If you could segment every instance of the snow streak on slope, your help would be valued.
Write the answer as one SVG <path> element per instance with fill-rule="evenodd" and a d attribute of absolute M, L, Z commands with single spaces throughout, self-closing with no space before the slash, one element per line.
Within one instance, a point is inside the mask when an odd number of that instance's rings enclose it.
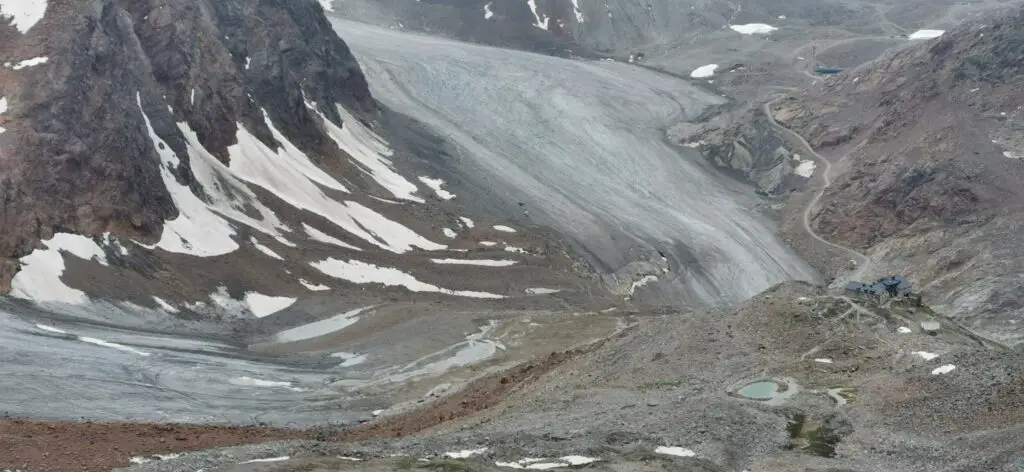
<path fill-rule="evenodd" d="M 718 64 L 707 64 L 709 65 L 702 66 L 695 69 L 690 74 L 691 78 L 707 78 L 713 76 L 718 67 Z"/>
<path fill-rule="evenodd" d="M 16 63 L 5 63 L 4 66 L 16 71 L 31 67 L 33 67 L 47 63 L 50 59 L 47 57 L 40 56 L 20 61 Z"/>
<path fill-rule="evenodd" d="M 189 254 L 197 256 L 214 256 L 226 254 L 238 249 L 238 245 L 231 237 L 236 233 L 229 223 L 209 209 L 207 205 L 192 193 L 188 187 L 179 183 L 170 170 L 180 165 L 180 161 L 173 151 L 155 132 L 148 117 L 142 109 L 141 98 L 137 93 L 137 102 L 154 147 L 159 155 L 161 162 L 161 176 L 179 212 L 178 218 L 165 222 L 161 239 L 156 245 L 148 248 L 158 247 L 171 252 Z"/>
<path fill-rule="evenodd" d="M 550 19 L 545 15 L 539 13 L 537 9 L 538 7 L 536 0 L 527 0 L 527 2 L 535 19 L 534 27 L 535 26 L 544 30 L 548 30 L 548 24 Z"/>
<path fill-rule="evenodd" d="M 760 34 L 768 34 L 778 29 L 773 26 L 761 23 L 750 23 L 752 24 L 736 25 L 729 25 L 730 29 L 741 34 L 747 35 Z"/>
<path fill-rule="evenodd" d="M 497 267 L 507 267 L 515 264 L 519 261 L 511 260 L 505 260 L 501 259 L 497 260 L 487 259 L 450 259 L 452 258 L 440 259 L 435 258 L 430 260 L 437 264 L 460 265 L 471 265 Z"/>
<path fill-rule="evenodd" d="M 210 208 L 222 215 L 266 234 L 289 246 L 294 246 L 283 239 L 282 232 L 291 232 L 289 228 L 280 221 L 276 214 L 260 201 L 253 191 L 242 181 L 231 174 L 231 170 L 205 149 L 199 141 L 197 134 L 185 123 L 178 123 L 178 128 L 185 138 L 190 160 L 192 174 L 205 191 Z M 250 217 L 245 211 L 255 211 L 260 218 Z"/>
<path fill-rule="evenodd" d="M 321 242 L 352 250 L 361 251 L 361 249 L 346 243 L 319 230 L 303 222 L 302 226 L 304 230 L 309 236 L 312 239 Z"/>
<path fill-rule="evenodd" d="M 579 4 L 579 0 L 572 0 L 574 12 L 576 18 L 578 23 L 585 23 L 585 18 L 583 14 L 582 10 Z"/>
<path fill-rule="evenodd" d="M 361 313 L 375 307 L 372 306 L 355 309 L 345 313 L 329 318 L 293 328 L 280 332 L 275 336 L 275 340 L 282 343 L 299 341 L 317 337 L 341 330 L 357 322 Z"/>
<path fill-rule="evenodd" d="M 448 169 L 467 182 L 491 189 L 509 203 L 526 202 L 536 223 L 553 227 L 576 241 L 596 267 L 618 280 L 636 275 L 628 272 L 638 257 L 636 248 L 646 249 L 650 258 L 663 250 L 677 270 L 644 288 L 643 297 L 657 297 L 661 302 L 711 304 L 742 301 L 780 281 L 794 278 L 812 280 L 816 274 L 775 236 L 769 223 L 755 212 L 756 202 L 745 189 L 712 171 L 695 151 L 677 149 L 666 141 L 664 130 L 681 120 L 694 117 L 706 107 L 721 102 L 721 98 L 689 85 L 687 81 L 618 63 L 580 61 L 486 47 L 340 20 L 332 20 L 359 60 L 375 97 L 389 107 L 423 123 L 462 147 L 458 169 Z"/>
<path fill-rule="evenodd" d="M 919 30 L 909 35 L 909 39 L 915 40 L 920 39 L 932 39 L 937 38 L 943 35 L 945 31 L 943 30 Z"/>
<path fill-rule="evenodd" d="M 0 115 L 2 115 L 7 112 L 8 107 L 8 103 L 6 98 L 1 96 L 0 97 Z M 1 126 L 0 127 L 0 134 L 4 133 L 7 130 Z"/>
<path fill-rule="evenodd" d="M 382 267 L 355 260 L 345 261 L 332 258 L 309 264 L 327 275 L 359 284 L 374 283 L 389 286 L 400 286 L 414 292 L 437 292 L 452 295 L 475 298 L 496 299 L 504 298 L 504 296 L 485 292 L 446 289 L 420 281 L 413 276 L 394 268 Z"/>
<path fill-rule="evenodd" d="M 269 296 L 254 292 L 247 292 L 245 296 L 245 302 L 254 315 L 260 318 L 268 316 L 284 309 L 295 303 L 298 299 L 291 297 L 283 297 Z"/>
<path fill-rule="evenodd" d="M 284 258 L 268 247 L 261 244 L 255 237 L 251 237 L 250 241 L 257 250 L 270 257 L 279 260 L 284 260 Z"/>
<path fill-rule="evenodd" d="M 319 214 L 355 236 L 377 246 L 396 253 L 408 252 L 415 247 L 426 250 L 439 250 L 447 247 L 428 240 L 403 225 L 390 220 L 359 203 L 350 201 L 340 202 L 325 194 L 317 185 L 342 192 L 348 192 L 343 185 L 317 167 L 276 129 L 264 112 L 266 123 L 275 138 L 283 146 L 275 151 L 266 146 L 239 123 L 237 136 L 238 144 L 229 147 L 230 170 L 244 180 L 267 189 L 292 206 Z"/>
<path fill-rule="evenodd" d="M 12 280 L 11 296 L 41 302 L 59 302 L 73 304 L 82 304 L 88 302 L 88 298 L 82 291 L 69 287 L 60 280 L 65 268 L 62 250 L 83 259 L 90 260 L 94 259 L 103 265 L 107 265 L 105 253 L 91 238 L 67 233 L 57 233 L 50 240 L 41 241 L 47 249 L 37 249 L 20 259 L 22 267 Z"/>
<path fill-rule="evenodd" d="M 386 189 L 396 198 L 422 203 L 423 199 L 414 195 L 418 191 L 416 185 L 406 179 L 394 170 L 392 162 L 388 159 L 393 153 L 382 139 L 364 126 L 357 119 L 341 106 L 336 107 L 342 119 L 343 127 L 339 128 L 308 103 L 310 107 L 321 119 L 329 136 L 334 140 L 339 147 L 353 158 L 363 171 L 372 176 L 377 183 Z"/>
<path fill-rule="evenodd" d="M 457 196 L 445 190 L 441 187 L 445 184 L 444 180 L 431 178 L 424 176 L 420 176 L 418 179 L 433 190 L 440 199 L 447 200 L 455 198 Z"/>

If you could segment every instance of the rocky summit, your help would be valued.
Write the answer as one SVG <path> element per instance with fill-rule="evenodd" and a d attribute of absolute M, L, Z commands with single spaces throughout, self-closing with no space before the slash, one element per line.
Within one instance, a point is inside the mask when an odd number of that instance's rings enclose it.
<path fill-rule="evenodd" d="M 1023 471 L 1020 246 L 1024 12 L 1019 2 L 915 3 L 617 0 L 0 0 L 0 412 L 0 471 L 500 471 L 513 469 L 639 471 Z"/>

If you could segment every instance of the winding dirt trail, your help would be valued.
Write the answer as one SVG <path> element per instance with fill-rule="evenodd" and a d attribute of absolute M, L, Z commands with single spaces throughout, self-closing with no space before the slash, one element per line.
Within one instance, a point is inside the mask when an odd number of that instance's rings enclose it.
<path fill-rule="evenodd" d="M 821 175 L 823 183 L 808 203 L 802 214 L 802 226 L 806 233 L 816 241 L 848 254 L 857 263 L 857 269 L 849 275 L 849 279 L 858 280 L 870 263 L 870 259 L 864 254 L 851 248 L 830 242 L 818 234 L 810 224 L 811 214 L 826 190 L 831 184 L 830 173 L 832 167 L 830 161 L 819 154 L 812 147 L 801 135 L 780 124 L 775 120 L 770 107 L 774 102 L 764 103 L 763 110 L 770 125 L 782 134 L 790 137 L 801 146 L 800 152 L 805 155 L 812 156 L 818 165 L 822 167 Z"/>

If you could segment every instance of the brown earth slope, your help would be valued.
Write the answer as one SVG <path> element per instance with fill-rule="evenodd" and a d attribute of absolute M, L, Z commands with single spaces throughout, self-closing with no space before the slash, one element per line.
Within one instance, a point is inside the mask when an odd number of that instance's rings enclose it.
<path fill-rule="evenodd" d="M 1014 345 L 1023 337 L 1017 323 L 1024 314 L 1024 299 L 1020 290 L 1024 265 L 1018 249 L 1024 240 L 1019 228 L 1024 206 L 1024 112 L 1024 11 L 1012 15 L 964 25 L 933 40 L 919 41 L 891 50 L 873 62 L 825 79 L 820 87 L 776 101 L 771 107 L 778 122 L 803 136 L 817 151 L 832 161 L 831 184 L 811 213 L 810 224 L 826 240 L 867 254 L 872 262 L 861 276 L 871 279 L 892 274 L 905 274 L 934 299 L 936 308 L 988 336 Z M 740 169 L 765 192 L 778 195 L 800 186 L 778 178 L 779 164 L 793 162 L 781 147 L 791 147 L 769 135 L 759 111 L 744 114 L 708 137 L 699 132 L 685 138 L 709 140 L 704 149 L 711 159 L 725 159 L 720 165 Z M 804 211 L 806 199 L 786 207 L 795 214 Z M 738 158 L 730 142 L 755 154 Z M 795 239 L 802 233 L 798 222 L 789 222 Z M 726 153 L 713 145 L 727 144 Z M 819 164 L 815 180 L 823 170 Z"/>
<path fill-rule="evenodd" d="M 1022 335 L 1015 326 L 1024 312 L 1024 301 L 1021 297 L 1020 221 L 1024 206 L 1024 160 L 1024 112 L 1024 11 L 986 24 L 969 24 L 922 45 L 889 54 L 866 66 L 827 80 L 823 89 L 777 105 L 776 118 L 802 133 L 818 150 L 833 156 L 847 156 L 838 163 L 841 171 L 823 197 L 814 219 L 819 231 L 835 242 L 867 250 L 874 261 L 876 275 L 905 272 L 938 298 L 944 311 L 993 337 L 1016 343 Z"/>

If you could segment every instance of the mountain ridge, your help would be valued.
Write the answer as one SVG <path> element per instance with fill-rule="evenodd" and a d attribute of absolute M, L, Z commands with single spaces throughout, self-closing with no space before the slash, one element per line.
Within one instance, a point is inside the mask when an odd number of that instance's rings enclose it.
<path fill-rule="evenodd" d="M 122 237 L 148 240 L 161 232 L 162 222 L 177 216 L 169 195 L 160 183 L 156 150 L 149 141 L 137 107 L 145 109 L 155 131 L 184 163 L 172 171 L 179 182 L 199 191 L 189 170 L 185 139 L 174 122 L 186 121 L 204 147 L 227 164 L 227 147 L 233 143 L 238 122 L 267 144 L 276 145 L 253 96 L 297 145 L 329 158 L 340 155 L 304 103 L 305 98 L 322 104 L 341 103 L 370 119 L 377 110 L 358 65 L 323 17 L 316 2 L 264 2 L 260 4 L 213 2 L 102 2 L 85 5 L 54 1 L 45 17 L 24 35 L 4 25 L 4 54 L 51 54 L 48 62 L 21 70 L 0 70 L 1 93 L 8 103 L 4 151 L 5 195 L 0 252 L 6 255 L 0 286 L 6 293 L 18 266 L 15 260 L 39 246 L 35 242 L 62 230 L 97 235 L 111 232 Z M 322 106 L 317 110 L 340 127 L 341 119 L 334 107 Z M 230 40 L 231 36 L 267 36 L 263 45 Z M 104 122 L 82 128 L 91 116 L 107 117 Z M 279 28 L 267 29 L 261 17 L 273 17 Z M 219 82 L 205 83 L 203 77 L 216 77 Z M 28 91 L 29 82 L 43 79 Z"/>

